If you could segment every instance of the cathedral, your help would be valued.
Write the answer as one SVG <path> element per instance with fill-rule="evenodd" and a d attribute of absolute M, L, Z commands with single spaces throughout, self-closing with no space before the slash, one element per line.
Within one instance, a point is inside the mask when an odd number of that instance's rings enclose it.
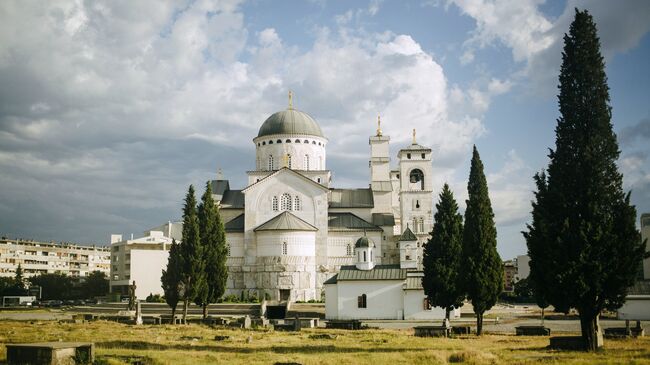
<path fill-rule="evenodd" d="M 389 148 L 390 137 L 382 133 L 379 117 L 376 132 L 369 137 L 370 153 L 369 159 L 370 179 L 368 186 L 354 189 L 335 188 L 327 165 L 327 139 L 316 120 L 306 113 L 293 108 L 290 95 L 288 108 L 273 114 L 264 121 L 253 141 L 256 150 L 255 170 L 248 171 L 248 185 L 242 189 L 232 189 L 228 180 L 220 179 L 210 182 L 225 225 L 228 250 L 227 264 L 229 272 L 226 295 L 265 298 L 283 301 L 321 300 L 324 289 L 323 283 L 338 273 L 342 266 L 355 265 L 362 257 L 356 257 L 355 244 L 363 236 L 373 247 L 363 259 L 378 265 L 396 264 L 414 270 L 421 269 L 422 246 L 432 227 L 432 150 L 416 143 L 414 129 L 412 143 L 398 151 L 396 169 L 392 169 Z M 405 233 L 416 239 L 401 247 L 399 238 Z"/>

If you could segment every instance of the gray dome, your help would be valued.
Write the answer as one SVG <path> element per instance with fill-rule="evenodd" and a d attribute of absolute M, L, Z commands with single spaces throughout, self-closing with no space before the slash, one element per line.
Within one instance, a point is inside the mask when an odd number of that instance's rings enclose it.
<path fill-rule="evenodd" d="M 355 248 L 366 248 L 370 247 L 374 248 L 375 246 L 374 242 L 366 237 L 367 236 L 362 236 L 357 240 L 355 244 Z"/>
<path fill-rule="evenodd" d="M 325 138 L 320 127 L 314 119 L 306 113 L 290 108 L 273 114 L 268 118 L 265 121 L 259 129 L 258 137 L 277 134 L 296 134 L 311 135 Z"/>

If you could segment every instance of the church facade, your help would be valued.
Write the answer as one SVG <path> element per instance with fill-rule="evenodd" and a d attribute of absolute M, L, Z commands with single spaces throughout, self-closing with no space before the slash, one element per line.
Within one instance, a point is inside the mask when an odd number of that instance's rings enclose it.
<path fill-rule="evenodd" d="M 432 149 L 416 144 L 415 133 L 411 144 L 401 149 L 397 155 L 397 168 L 392 170 L 389 149 L 390 138 L 382 133 L 379 119 L 376 132 L 369 137 L 370 153 L 369 158 L 370 180 L 368 186 L 356 189 L 341 189 L 334 186 L 331 173 L 327 166 L 327 147 L 329 141 L 316 121 L 306 113 L 294 109 L 290 104 L 287 109 L 273 114 L 264 121 L 253 141 L 256 151 L 255 169 L 247 172 L 248 186 L 234 190 L 227 179 L 219 179 L 211 182 L 215 200 L 219 206 L 225 226 L 229 257 L 227 263 L 229 272 L 226 295 L 232 295 L 294 301 L 321 300 L 324 288 L 323 283 L 340 271 L 341 267 L 356 264 L 355 243 L 363 236 L 376 244 L 371 254 L 373 262 L 379 265 L 399 264 L 406 259 L 411 270 L 417 270 L 421 265 L 422 247 L 432 227 Z M 400 248 L 399 238 L 408 226 L 416 238 L 411 244 Z"/>

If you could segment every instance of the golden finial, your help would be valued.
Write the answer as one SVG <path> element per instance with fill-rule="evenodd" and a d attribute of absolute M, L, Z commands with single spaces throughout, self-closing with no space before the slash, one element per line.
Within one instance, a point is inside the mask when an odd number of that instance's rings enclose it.
<path fill-rule="evenodd" d="M 288 93 L 288 109 L 293 109 L 293 94 L 291 90 Z"/>
<path fill-rule="evenodd" d="M 382 136 L 381 123 L 380 115 L 378 113 L 377 122 L 377 136 L 381 137 Z"/>
<path fill-rule="evenodd" d="M 415 145 L 416 143 L 416 130 L 414 127 L 412 134 L 413 134 L 412 139 L 412 144 Z"/>

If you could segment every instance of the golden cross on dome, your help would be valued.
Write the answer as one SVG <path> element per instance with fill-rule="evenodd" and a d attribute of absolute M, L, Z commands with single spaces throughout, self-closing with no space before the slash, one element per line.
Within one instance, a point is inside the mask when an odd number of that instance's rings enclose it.
<path fill-rule="evenodd" d="M 293 109 L 293 94 L 291 90 L 288 93 L 288 109 Z"/>
<path fill-rule="evenodd" d="M 382 136 L 381 123 L 380 115 L 378 113 L 377 122 L 377 136 L 381 137 Z"/>

